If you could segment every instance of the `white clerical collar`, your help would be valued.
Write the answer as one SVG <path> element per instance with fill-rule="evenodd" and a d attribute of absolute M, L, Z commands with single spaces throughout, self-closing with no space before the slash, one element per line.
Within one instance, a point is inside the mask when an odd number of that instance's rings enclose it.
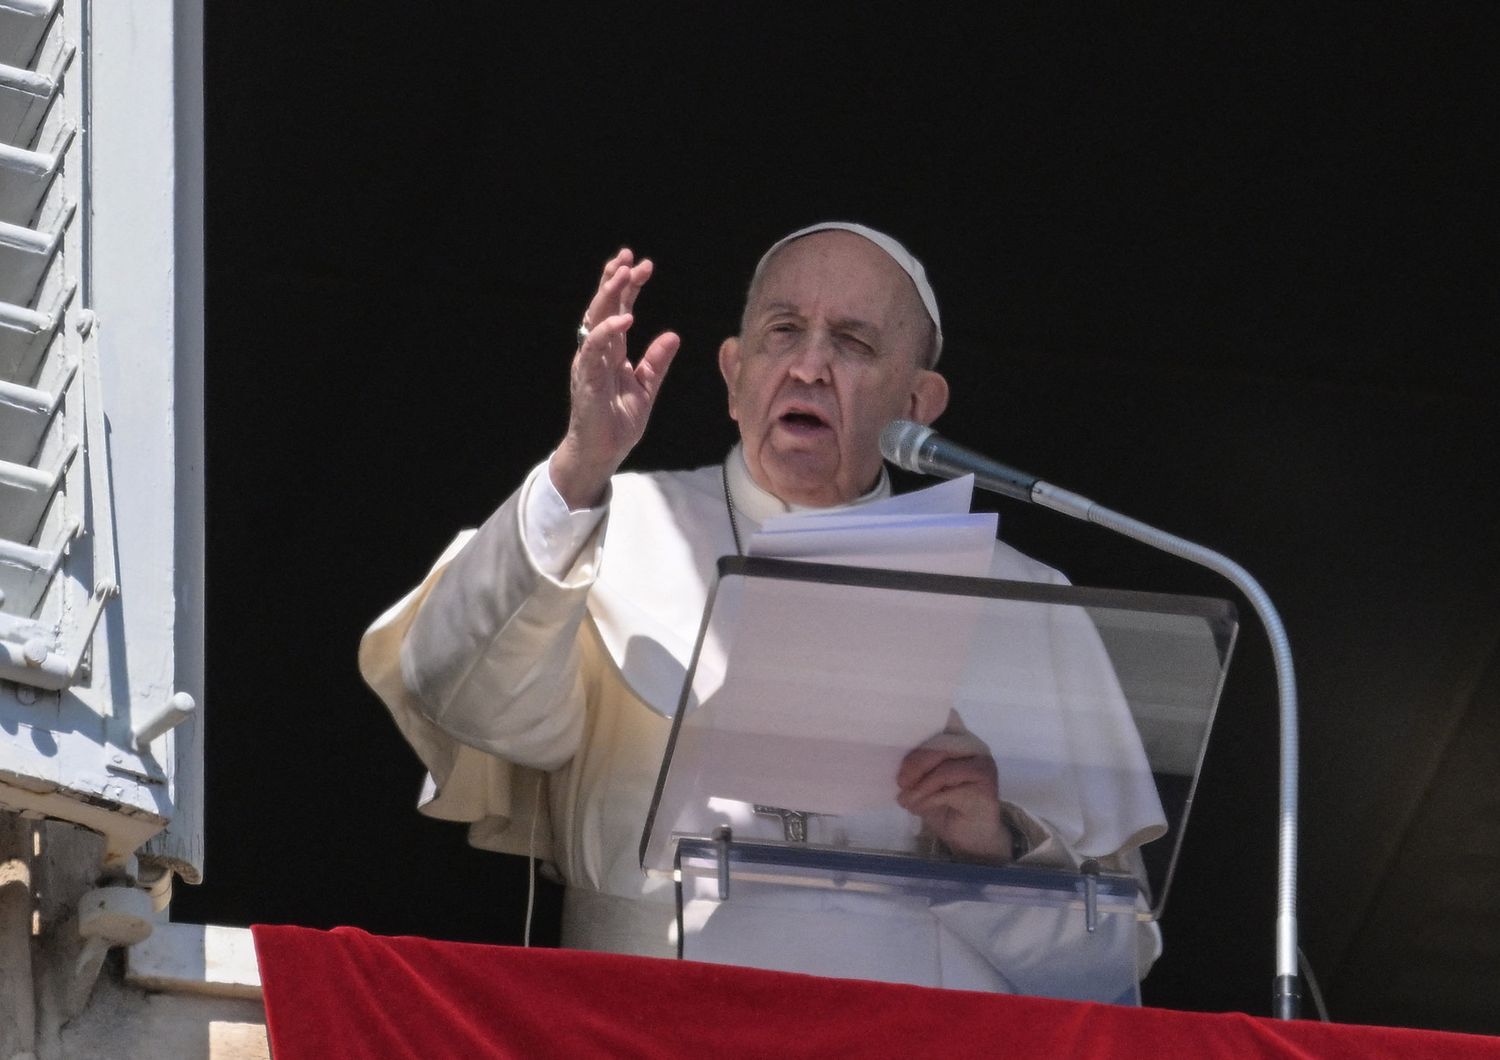
<path fill-rule="evenodd" d="M 725 459 L 725 471 L 733 506 L 738 513 L 757 525 L 769 518 L 790 513 L 824 509 L 787 503 L 761 487 L 753 479 L 743 455 L 741 444 L 737 443 Z M 886 468 L 882 463 L 879 479 L 872 489 L 846 506 L 853 507 L 889 497 L 892 491 Z"/>

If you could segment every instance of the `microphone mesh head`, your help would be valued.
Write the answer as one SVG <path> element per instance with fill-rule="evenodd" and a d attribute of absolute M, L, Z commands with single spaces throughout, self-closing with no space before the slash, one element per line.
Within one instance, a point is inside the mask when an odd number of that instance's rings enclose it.
<path fill-rule="evenodd" d="M 903 419 L 896 419 L 888 423 L 883 429 L 880 436 L 880 448 L 885 459 L 906 470 L 921 473 L 917 461 L 917 453 L 922 443 L 933 432 L 931 428 Z"/>

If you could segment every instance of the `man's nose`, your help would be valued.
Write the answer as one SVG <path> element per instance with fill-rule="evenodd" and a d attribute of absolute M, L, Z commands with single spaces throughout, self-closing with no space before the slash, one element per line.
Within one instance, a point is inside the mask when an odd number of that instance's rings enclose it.
<path fill-rule="evenodd" d="M 803 342 L 799 343 L 793 352 L 789 372 L 794 379 L 804 383 L 829 383 L 832 377 L 831 366 L 834 351 L 831 336 L 820 330 L 814 330 L 807 333 Z"/>

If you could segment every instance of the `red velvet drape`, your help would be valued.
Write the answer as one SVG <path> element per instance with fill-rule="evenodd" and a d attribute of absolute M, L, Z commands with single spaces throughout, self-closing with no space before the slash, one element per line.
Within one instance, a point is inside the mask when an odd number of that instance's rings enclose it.
<path fill-rule="evenodd" d="M 284 925 L 254 927 L 274 1060 L 594 1057 L 774 1058 L 887 1057 L 1132 1057 L 1321 1058 L 1416 1057 L 1500 1060 L 1500 1038 L 1308 1022 L 1280 1022 L 1233 1013 L 1209 1014 L 1078 1003 L 805 976 L 695 963 L 559 950 L 523 949 L 374 936 L 350 927 L 326 932 Z"/>

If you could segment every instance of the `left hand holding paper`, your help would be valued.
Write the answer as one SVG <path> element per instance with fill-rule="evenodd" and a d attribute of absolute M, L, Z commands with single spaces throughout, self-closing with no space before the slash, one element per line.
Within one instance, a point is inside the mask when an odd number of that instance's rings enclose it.
<path fill-rule="evenodd" d="M 997 766 L 988 746 L 964 726 L 955 711 L 945 729 L 906 755 L 897 774 L 898 804 L 922 820 L 926 828 L 959 857 L 992 862 L 1008 862 L 1012 855 L 1012 835 L 1002 816 Z"/>

